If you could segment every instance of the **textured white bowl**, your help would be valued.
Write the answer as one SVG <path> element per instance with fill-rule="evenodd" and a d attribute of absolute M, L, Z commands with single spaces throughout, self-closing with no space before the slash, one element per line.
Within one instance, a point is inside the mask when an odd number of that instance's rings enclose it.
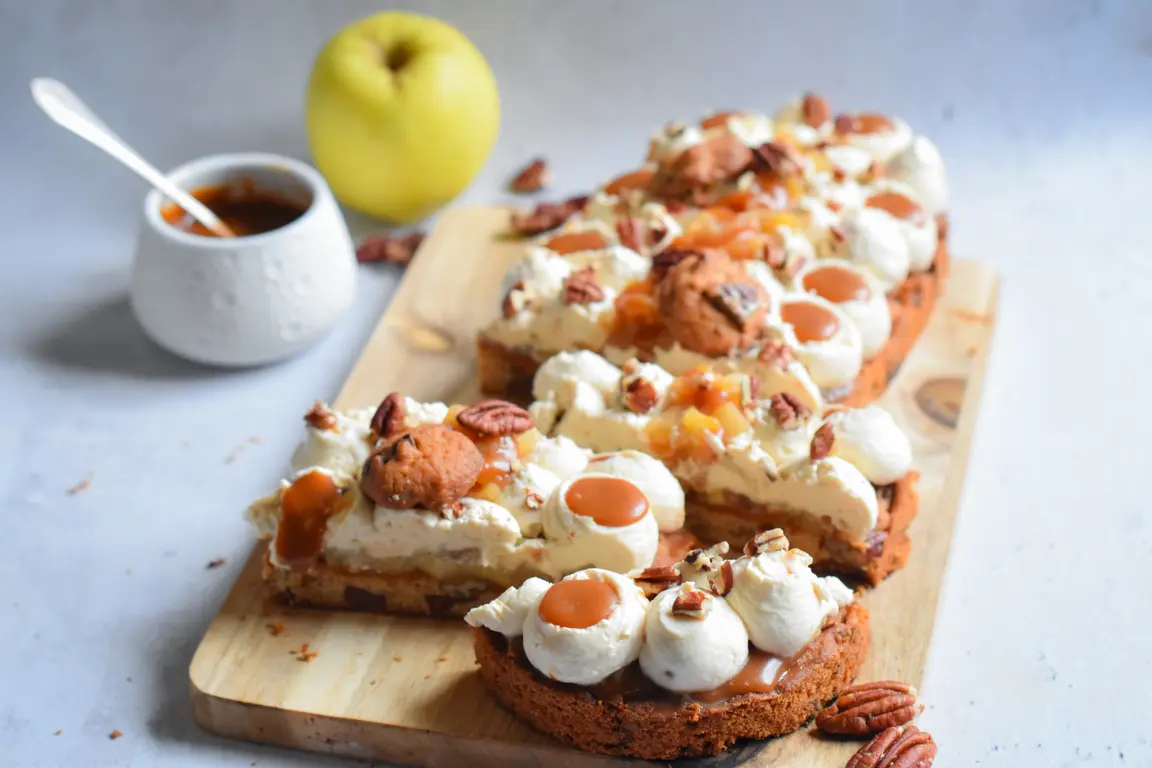
<path fill-rule="evenodd" d="M 309 204 L 305 213 L 293 223 L 272 232 L 240 238 L 215 238 L 190 234 L 168 224 L 160 214 L 168 200 L 154 190 L 145 199 L 130 289 L 132 310 L 149 336 L 170 352 L 201 363 L 224 366 L 258 365 L 288 358 L 317 342 L 345 313 L 355 297 L 356 264 L 354 248 L 342 216 L 328 186 L 318 172 L 301 161 L 269 154 L 245 153 L 212 156 L 188 163 L 172 172 L 169 177 L 183 189 L 240 182 Z"/>

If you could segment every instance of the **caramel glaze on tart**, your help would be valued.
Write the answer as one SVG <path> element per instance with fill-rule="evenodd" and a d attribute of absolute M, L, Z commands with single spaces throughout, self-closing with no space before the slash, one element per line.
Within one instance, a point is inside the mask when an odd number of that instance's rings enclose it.
<path fill-rule="evenodd" d="M 751 655 L 746 668 L 729 687 L 696 695 L 678 695 L 649 682 L 635 662 L 596 686 L 585 687 L 555 682 L 536 671 L 526 659 L 520 638 L 510 639 L 484 628 L 474 628 L 474 643 L 481 678 L 501 703 L 542 731 L 574 747 L 590 752 L 655 760 L 713 755 L 744 738 L 764 739 L 797 730 L 857 676 L 870 642 L 868 611 L 856 602 L 847 606 L 798 656 L 783 661 L 770 685 L 757 682 L 756 670 L 776 661 L 758 652 Z"/>

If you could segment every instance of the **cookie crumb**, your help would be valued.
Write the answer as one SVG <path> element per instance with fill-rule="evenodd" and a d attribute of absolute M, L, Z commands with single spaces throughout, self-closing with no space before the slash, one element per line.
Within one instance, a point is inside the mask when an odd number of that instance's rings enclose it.
<path fill-rule="evenodd" d="M 518 172 L 509 183 L 510 191 L 520 194 L 529 194 L 540 190 L 549 185 L 550 181 L 550 174 L 546 162 L 543 158 L 536 158 Z"/>
<path fill-rule="evenodd" d="M 62 729 L 57 729 L 54 733 L 55 736 L 58 736 L 62 734 Z"/>
<path fill-rule="evenodd" d="M 109 735 L 110 740 L 117 740 L 123 736 L 122 732 L 114 729 Z"/>
<path fill-rule="evenodd" d="M 318 651 L 310 650 L 308 643 L 303 643 L 299 649 L 291 652 L 290 653 L 296 656 L 298 661 L 309 662 L 318 656 Z"/>
<path fill-rule="evenodd" d="M 92 483 L 93 474 L 89 472 L 89 475 L 72 486 L 68 488 L 66 492 L 68 496 L 74 496 L 88 489 Z"/>
<path fill-rule="evenodd" d="M 209 570 L 217 568 L 225 564 L 226 560 L 225 558 L 217 558 L 212 560 L 207 563 L 205 569 Z"/>
<path fill-rule="evenodd" d="M 273 637 L 277 637 L 285 633 L 286 629 L 282 621 L 273 621 L 266 625 L 268 631 Z"/>
<path fill-rule="evenodd" d="M 426 674 L 425 676 L 424 674 L 424 679 L 426 679 L 426 680 L 431 678 L 431 674 Z"/>
<path fill-rule="evenodd" d="M 395 655 L 392 659 L 396 662 L 401 662 L 403 659 L 401 655 Z"/>
<path fill-rule="evenodd" d="M 240 455 L 245 451 L 248 446 L 261 444 L 262 440 L 259 436 L 253 435 L 246 438 L 248 439 L 235 447 L 232 451 L 225 459 L 225 464 L 229 465 L 235 462 Z"/>
<path fill-rule="evenodd" d="M 439 663 L 440 662 L 445 662 L 449 659 L 448 658 L 447 656 L 441 656 L 435 659 L 435 661 Z"/>

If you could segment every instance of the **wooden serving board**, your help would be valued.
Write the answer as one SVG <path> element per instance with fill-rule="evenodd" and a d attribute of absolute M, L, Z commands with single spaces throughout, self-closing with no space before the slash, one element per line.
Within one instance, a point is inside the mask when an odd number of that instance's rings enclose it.
<path fill-rule="evenodd" d="M 260 544 L 203 639 L 189 669 L 196 721 L 205 729 L 226 736 L 339 755 L 429 766 L 609 765 L 625 762 L 570 750 L 540 734 L 497 705 L 477 678 L 469 632 L 463 622 L 396 618 L 351 613 L 292 610 L 267 602 L 260 579 Z M 864 598 L 873 615 L 873 643 L 862 679 L 894 678 L 920 685 L 961 489 L 994 322 L 998 280 L 993 269 L 979 262 L 956 261 L 943 302 L 882 402 L 910 434 L 921 478 L 922 509 L 912 528 L 913 548 L 910 564 Z M 500 279 L 506 267 L 523 253 L 523 244 L 501 237 L 507 221 L 506 209 L 487 207 L 448 211 L 422 248 L 335 403 L 338 408 L 374 405 L 394 389 L 424 400 L 470 401 L 475 399 L 474 333 L 497 312 Z M 857 744 L 822 740 L 806 729 L 785 738 L 741 746 L 722 756 L 682 764 L 841 768 Z M 318 655 L 301 659 L 302 643 Z"/>

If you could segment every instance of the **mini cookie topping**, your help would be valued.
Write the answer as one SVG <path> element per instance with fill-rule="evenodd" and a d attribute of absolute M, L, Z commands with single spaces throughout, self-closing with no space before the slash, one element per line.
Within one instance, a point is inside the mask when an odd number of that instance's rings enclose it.
<path fill-rule="evenodd" d="M 670 268 L 657 287 L 657 299 L 660 316 L 674 339 L 689 350 L 710 356 L 722 356 L 732 351 L 747 348 L 756 340 L 769 310 L 770 300 L 763 287 L 736 262 L 726 255 L 713 251 L 684 258 Z"/>
<path fill-rule="evenodd" d="M 432 510 L 448 510 L 472 488 L 484 465 L 484 458 L 474 443 L 464 435 L 444 425 L 426 424 L 397 436 L 371 456 L 365 465 L 360 483 L 361 491 L 379 506 L 391 509 L 408 509 L 416 507 Z"/>

